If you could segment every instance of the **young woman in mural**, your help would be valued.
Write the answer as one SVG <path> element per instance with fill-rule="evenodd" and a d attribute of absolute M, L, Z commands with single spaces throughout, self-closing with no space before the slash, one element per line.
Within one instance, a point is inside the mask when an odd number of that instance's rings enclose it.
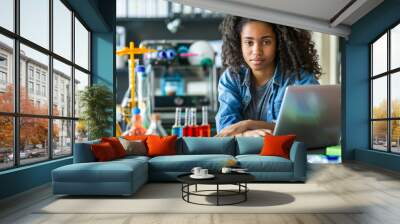
<path fill-rule="evenodd" d="M 308 31 L 251 19 L 234 16 L 226 16 L 220 27 L 223 41 L 222 50 L 223 63 L 226 68 L 219 81 L 218 90 L 219 109 L 216 118 L 217 136 L 262 136 L 273 131 L 286 87 L 290 85 L 298 85 L 319 84 L 317 80 L 321 74 L 321 69 L 318 63 L 318 58 L 311 35 Z"/>

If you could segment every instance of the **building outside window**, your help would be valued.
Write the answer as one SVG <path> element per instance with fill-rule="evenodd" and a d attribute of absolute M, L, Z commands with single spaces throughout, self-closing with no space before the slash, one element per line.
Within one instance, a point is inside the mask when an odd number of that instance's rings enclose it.
<path fill-rule="evenodd" d="M 57 106 L 58 100 L 58 89 L 55 89 L 53 95 L 54 93 L 53 98 L 53 105 L 54 103 L 56 107 Z"/>
<path fill-rule="evenodd" d="M 7 84 L 7 75 L 4 71 L 0 71 L 0 84 L 5 85 Z"/>
<path fill-rule="evenodd" d="M 40 70 L 37 69 L 35 75 L 36 73 L 35 78 L 36 76 L 36 81 L 39 82 L 40 82 L 40 73 L 41 75 Z"/>
<path fill-rule="evenodd" d="M 7 56 L 3 54 L 0 54 L 0 67 L 5 68 L 7 67 Z"/>
<path fill-rule="evenodd" d="M 28 93 L 30 94 L 34 94 L 34 85 L 32 81 L 29 81 L 28 84 Z"/>
<path fill-rule="evenodd" d="M 36 95 L 40 96 L 39 95 L 41 94 L 40 89 L 40 84 L 36 84 Z"/>
<path fill-rule="evenodd" d="M 6 72 L 5 72 L 2 70 L 0 70 L 0 93 L 3 92 L 5 92 L 7 87 L 7 76 Z"/>
<path fill-rule="evenodd" d="M 29 73 L 29 79 L 33 80 L 34 78 L 34 70 L 32 66 L 29 66 L 28 75 Z"/>
<path fill-rule="evenodd" d="M 42 72 L 41 78 L 42 76 L 42 83 L 46 83 L 46 78 L 47 74 L 43 73 Z"/>
<path fill-rule="evenodd" d="M 3 54 L 0 54 L 0 90 L 4 92 L 7 85 L 7 56 Z"/>
<path fill-rule="evenodd" d="M 42 96 L 46 97 L 46 86 L 42 85 Z"/>

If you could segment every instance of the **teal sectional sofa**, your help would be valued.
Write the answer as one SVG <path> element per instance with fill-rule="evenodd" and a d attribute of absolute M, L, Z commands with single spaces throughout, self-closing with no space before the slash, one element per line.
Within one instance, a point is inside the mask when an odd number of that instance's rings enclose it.
<path fill-rule="evenodd" d="M 242 168 L 247 168 L 250 173 L 254 175 L 259 182 L 304 182 L 306 178 L 306 149 L 303 143 L 294 141 L 290 153 L 290 159 L 272 156 L 262 156 L 258 155 L 263 145 L 263 138 L 245 137 L 223 137 L 197 138 L 186 137 L 177 139 L 177 155 L 151 157 L 141 156 L 128 156 L 121 159 L 105 162 L 96 162 L 89 145 L 99 142 L 95 141 L 75 144 L 74 155 L 74 163 L 52 170 L 52 185 L 54 194 L 83 195 L 131 195 L 147 182 L 175 181 L 178 175 L 189 172 L 194 167 L 199 166 L 208 169 L 212 172 L 219 172 L 222 167 L 226 165 L 228 160 L 235 159 Z"/>

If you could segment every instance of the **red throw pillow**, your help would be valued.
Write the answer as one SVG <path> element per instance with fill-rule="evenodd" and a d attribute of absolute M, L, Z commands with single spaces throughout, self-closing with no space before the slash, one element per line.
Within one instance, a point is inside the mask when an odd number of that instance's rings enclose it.
<path fill-rule="evenodd" d="M 265 156 L 278 156 L 283 157 L 289 159 L 290 157 L 290 149 L 296 137 L 295 135 L 287 135 L 277 136 L 269 135 L 265 135 L 264 140 L 264 144 L 262 149 L 260 153 L 260 155 Z"/>
<path fill-rule="evenodd" d="M 96 159 L 96 160 L 101 162 L 103 161 L 107 161 L 112 160 L 117 158 L 117 157 L 113 148 L 111 144 L 107 142 L 103 142 L 98 144 L 93 144 L 91 145 L 91 149 Z"/>
<path fill-rule="evenodd" d="M 146 142 L 147 142 L 148 152 L 148 156 L 155 157 L 153 156 L 170 155 L 175 155 L 176 153 L 176 147 L 177 135 L 161 137 L 160 136 L 150 135 L 149 137 L 148 135 Z"/>
<path fill-rule="evenodd" d="M 116 154 L 117 158 L 125 157 L 126 156 L 126 152 L 119 140 L 118 138 L 114 137 L 103 137 L 101 140 L 101 142 L 106 142 L 110 143 Z"/>

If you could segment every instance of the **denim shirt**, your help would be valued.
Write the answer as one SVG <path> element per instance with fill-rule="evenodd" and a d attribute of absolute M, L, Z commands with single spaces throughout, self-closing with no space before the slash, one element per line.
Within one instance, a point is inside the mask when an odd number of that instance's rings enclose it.
<path fill-rule="evenodd" d="M 252 97 L 250 89 L 251 87 L 251 70 L 243 66 L 239 73 L 232 72 L 229 68 L 224 71 L 219 80 L 218 89 L 218 93 L 219 109 L 216 116 L 216 126 L 218 134 L 224 128 L 240 121 L 244 120 L 244 110 L 248 107 Z M 314 75 L 310 73 L 302 71 L 300 73 L 300 78 L 295 74 L 283 76 L 278 65 L 272 78 L 273 84 L 271 93 L 267 100 L 266 111 L 262 116 L 262 121 L 275 122 L 279 113 L 286 87 L 292 85 L 300 85 L 319 84 Z"/>

